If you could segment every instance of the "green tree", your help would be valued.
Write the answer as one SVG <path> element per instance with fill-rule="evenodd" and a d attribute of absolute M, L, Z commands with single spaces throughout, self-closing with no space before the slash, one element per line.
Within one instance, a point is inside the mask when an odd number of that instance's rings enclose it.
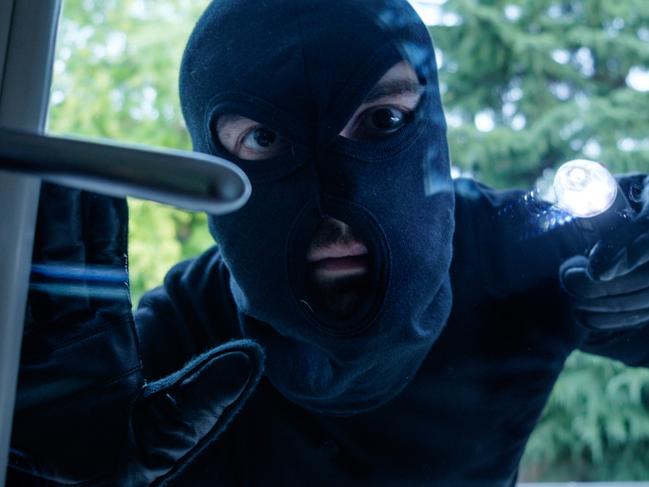
<path fill-rule="evenodd" d="M 544 170 L 555 168 L 566 160 L 582 157 L 604 161 L 614 172 L 645 171 L 649 170 L 649 140 L 647 136 L 649 95 L 628 85 L 649 68 L 649 14 L 644 0 L 533 0 L 448 0 L 443 6 L 445 24 L 431 28 L 433 37 L 442 54 L 441 80 L 450 128 L 449 139 L 454 163 L 464 169 L 472 171 L 482 180 L 497 187 L 512 186 L 530 187 Z"/>
<path fill-rule="evenodd" d="M 190 149 L 191 145 L 179 108 L 177 92 L 178 69 L 185 42 L 196 20 L 207 4 L 208 0 L 66 0 L 59 30 L 48 127 L 52 133 L 111 139 L 126 143 L 186 149 Z M 165 273 L 174 263 L 197 254 L 214 243 L 207 230 L 205 215 L 186 212 L 144 201 L 129 200 L 130 220 L 129 244 L 131 287 L 135 304 L 143 292 L 161 283 Z"/>
<path fill-rule="evenodd" d="M 560 163 L 576 158 L 603 160 L 613 172 L 649 171 L 649 101 L 647 81 L 639 83 L 637 78 L 649 76 L 649 13 L 643 0 L 481 0 L 447 0 L 442 7 L 441 24 L 430 28 L 441 56 L 440 77 L 449 126 L 449 140 L 454 164 L 496 187 L 518 186 L 529 189 L 544 172 L 549 176 Z M 612 361 L 575 352 L 568 361 L 539 424 L 530 441 L 522 465 L 522 478 L 536 480 L 580 480 L 649 479 L 649 467 L 645 454 L 649 445 L 649 371 L 629 368 Z"/>

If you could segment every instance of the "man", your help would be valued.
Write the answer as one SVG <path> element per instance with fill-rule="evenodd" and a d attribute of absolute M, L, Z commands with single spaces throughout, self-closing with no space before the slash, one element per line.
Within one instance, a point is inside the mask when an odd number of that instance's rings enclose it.
<path fill-rule="evenodd" d="M 136 315 L 142 370 L 127 319 L 118 320 L 127 311 L 124 300 L 95 299 L 74 316 L 78 301 L 33 293 L 24 361 L 15 437 L 14 468 L 42 477 L 137 485 L 166 482 L 173 485 L 513 485 L 522 451 L 568 354 L 577 348 L 641 365 L 647 365 L 649 258 L 643 212 L 598 239 L 571 223 L 552 223 L 547 205 L 531 204 L 517 191 L 495 192 L 467 180 L 452 182 L 433 50 L 426 28 L 404 0 L 331 0 L 259 2 L 232 0 L 211 3 L 188 42 L 181 70 L 181 102 L 195 150 L 228 158 L 244 169 L 254 185 L 250 203 L 234 214 L 210 218 L 210 228 L 219 246 L 170 270 L 164 285 L 145 296 Z M 115 265 L 122 263 L 124 208 L 119 203 L 63 191 L 67 215 L 105 211 L 101 226 L 82 218 L 78 260 Z M 97 349 L 103 352 L 88 380 L 48 392 L 36 372 L 54 363 L 73 376 Z M 37 354 L 36 338 L 52 334 L 51 311 L 64 310 L 56 331 L 71 343 L 66 325 L 78 333 L 73 352 Z M 36 260 L 49 261 L 56 252 L 38 252 L 62 233 L 43 206 Z M 54 450 L 57 441 L 85 459 L 82 466 Z M 621 179 L 624 192 L 644 187 L 642 176 Z M 88 401 L 111 427 L 110 431 L 88 416 Z M 61 438 L 64 427 L 97 429 L 75 433 L 69 442 Z M 89 341 L 77 323 L 98 322 Z M 67 234 L 63 248 L 74 248 Z M 102 399 L 93 390 L 108 391 Z"/>

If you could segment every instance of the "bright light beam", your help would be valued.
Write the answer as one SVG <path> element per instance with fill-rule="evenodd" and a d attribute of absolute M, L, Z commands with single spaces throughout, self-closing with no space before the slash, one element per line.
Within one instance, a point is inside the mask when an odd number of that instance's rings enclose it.
<path fill-rule="evenodd" d="M 586 218 L 597 216 L 610 208 L 616 199 L 618 188 L 617 182 L 603 165 L 593 161 L 582 159 L 568 161 L 558 169 L 554 179 L 553 187 L 556 198 L 556 206 L 575 217 Z"/>

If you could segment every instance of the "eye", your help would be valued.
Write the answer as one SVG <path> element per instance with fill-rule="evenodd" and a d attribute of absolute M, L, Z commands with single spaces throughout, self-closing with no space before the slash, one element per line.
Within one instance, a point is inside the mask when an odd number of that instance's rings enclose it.
<path fill-rule="evenodd" d="M 351 138 L 356 139 L 368 139 L 377 138 L 395 133 L 408 123 L 412 118 L 412 112 L 392 106 L 377 106 L 364 111 L 357 119 L 351 132 Z"/>
<path fill-rule="evenodd" d="M 276 156 L 282 152 L 288 145 L 285 139 L 284 139 L 275 132 L 261 125 L 255 125 L 242 133 L 233 151 L 239 158 L 249 160 L 257 160 L 268 159 Z"/>
<path fill-rule="evenodd" d="M 258 151 L 272 150 L 273 145 L 277 144 L 278 138 L 276 133 L 262 126 L 259 126 L 252 129 L 246 134 L 244 136 L 241 143 L 242 146 L 249 150 Z"/>
<path fill-rule="evenodd" d="M 216 129 L 219 140 L 225 149 L 240 159 L 249 160 L 261 160 L 273 158 L 288 148 L 289 142 L 273 130 L 253 120 L 237 115 L 225 115 L 219 119 L 216 125 Z"/>

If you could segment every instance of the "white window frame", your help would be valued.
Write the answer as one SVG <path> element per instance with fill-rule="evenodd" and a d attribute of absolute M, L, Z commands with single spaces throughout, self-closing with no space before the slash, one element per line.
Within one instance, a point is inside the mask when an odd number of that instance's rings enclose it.
<path fill-rule="evenodd" d="M 6 474 L 22 334 L 22 330 L 28 286 L 34 230 L 40 186 L 38 178 L 0 172 L 0 250 L 0 380 L 0 485 L 4 487 Z M 44 130 L 48 104 L 56 33 L 62 0 L 0 0 L 0 125 L 39 133 Z"/>

